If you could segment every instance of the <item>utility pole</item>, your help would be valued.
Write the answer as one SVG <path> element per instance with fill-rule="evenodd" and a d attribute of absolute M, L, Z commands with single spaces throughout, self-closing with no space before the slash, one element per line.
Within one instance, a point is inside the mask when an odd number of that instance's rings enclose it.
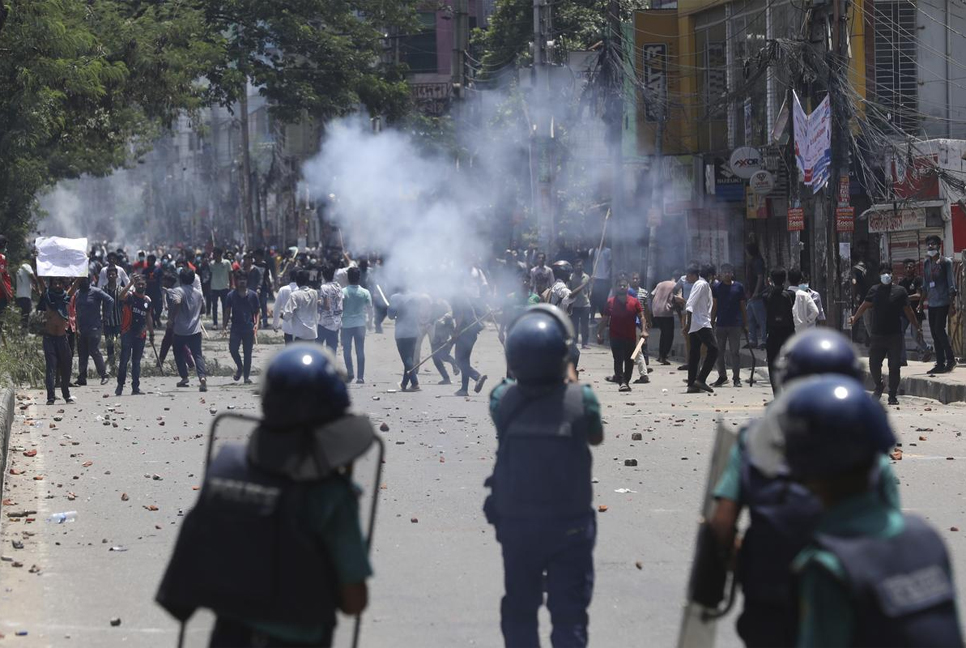
<path fill-rule="evenodd" d="M 611 214 L 613 221 L 611 240 L 615 242 L 611 247 L 614 258 L 614 268 L 627 269 L 628 252 L 623 234 L 626 228 L 624 203 L 623 126 L 623 79 L 621 66 L 623 54 L 622 28 L 620 18 L 620 0 L 608 0 L 608 28 L 605 43 L 608 67 L 608 91 L 606 115 L 608 126 L 608 143 L 612 159 Z"/>
<path fill-rule="evenodd" d="M 554 236 L 554 203 L 552 194 L 554 167 L 553 143 L 554 127 L 550 101 L 550 72 L 552 43 L 550 36 L 552 32 L 551 0 L 533 0 L 534 33 L 533 37 L 532 100 L 532 129 L 530 135 L 530 154 L 532 197 L 532 204 L 538 231 L 538 242 L 541 249 L 550 257 L 552 253 L 552 243 Z"/>
<path fill-rule="evenodd" d="M 828 247 L 826 251 L 826 274 L 828 281 L 827 301 L 830 307 L 828 317 L 837 331 L 843 327 L 842 312 L 850 312 L 851 306 L 843 292 L 840 271 L 839 233 L 837 211 L 840 201 L 840 178 L 845 177 L 845 185 L 849 174 L 849 127 L 851 118 L 844 98 L 846 94 L 844 86 L 848 85 L 848 57 L 847 42 L 848 8 L 850 0 L 832 0 L 831 48 L 827 55 L 829 72 L 828 87 L 831 105 L 831 165 L 828 185 L 826 189 L 828 213 L 826 223 L 828 234 Z"/>
<path fill-rule="evenodd" d="M 251 161 L 249 135 L 248 88 L 248 80 L 246 75 L 239 101 L 239 115 L 241 134 L 242 156 L 242 181 L 241 186 L 244 235 L 246 245 L 253 245 L 256 241 L 256 236 L 252 200 Z"/>
<path fill-rule="evenodd" d="M 455 12 L 453 24 L 454 28 L 453 49 L 451 63 L 451 73 L 455 105 L 456 120 L 458 123 L 461 116 L 461 107 L 462 101 L 465 96 L 466 70 L 465 56 L 468 45 L 468 0 L 453 0 Z"/>

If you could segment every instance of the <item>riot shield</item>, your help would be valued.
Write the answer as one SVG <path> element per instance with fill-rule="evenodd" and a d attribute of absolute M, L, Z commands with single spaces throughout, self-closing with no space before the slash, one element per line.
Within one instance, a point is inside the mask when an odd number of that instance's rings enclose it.
<path fill-rule="evenodd" d="M 377 433 L 372 432 L 375 453 L 371 449 L 354 461 L 354 474 L 361 475 L 366 473 L 375 474 L 371 488 L 363 487 L 359 502 L 360 510 L 364 512 L 366 503 L 369 509 L 367 519 L 363 519 L 367 550 L 371 551 L 385 452 L 385 442 Z M 261 419 L 257 417 L 233 412 L 222 412 L 215 417 L 210 427 L 205 463 L 205 477 L 207 478 L 208 468 L 222 446 L 227 444 L 248 442 L 261 423 Z M 361 614 L 353 625 L 351 643 L 353 647 L 358 646 L 361 627 Z M 361 483 L 365 478 L 355 477 Z M 353 433 L 350 427 L 346 432 Z M 339 643 L 346 643 L 343 639 Z"/>
<path fill-rule="evenodd" d="M 699 523 L 687 594 L 677 646 L 681 648 L 710 648 L 714 646 L 717 620 L 722 614 L 717 606 L 723 596 L 726 574 L 722 561 L 716 559 L 717 543 L 706 522 L 711 516 L 714 506 L 713 492 L 728 463 L 731 450 L 737 439 L 737 429 L 719 418 L 700 513 Z"/>

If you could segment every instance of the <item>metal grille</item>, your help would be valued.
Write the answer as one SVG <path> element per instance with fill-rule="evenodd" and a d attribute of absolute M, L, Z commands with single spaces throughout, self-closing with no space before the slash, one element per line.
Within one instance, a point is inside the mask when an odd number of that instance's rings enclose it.
<path fill-rule="evenodd" d="M 877 102 L 890 112 L 893 124 L 905 133 L 916 134 L 919 129 L 918 104 L 918 77 L 916 31 L 917 11 L 915 4 L 904 0 L 898 2 L 876 2 L 874 11 L 875 29 L 875 90 Z"/>

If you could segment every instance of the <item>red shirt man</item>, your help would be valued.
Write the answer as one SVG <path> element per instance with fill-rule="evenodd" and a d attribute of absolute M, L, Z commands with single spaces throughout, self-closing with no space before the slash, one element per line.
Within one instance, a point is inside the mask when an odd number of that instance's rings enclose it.
<path fill-rule="evenodd" d="M 614 377 L 607 380 L 620 384 L 620 391 L 631 391 L 629 384 L 633 369 L 634 363 L 631 357 L 637 342 L 637 320 L 644 318 L 642 306 L 636 298 L 628 295 L 628 281 L 622 278 L 618 281 L 614 297 L 609 298 L 602 312 L 603 316 L 598 331 L 598 340 L 602 342 L 604 326 L 609 326 L 610 343 L 614 361 Z"/>

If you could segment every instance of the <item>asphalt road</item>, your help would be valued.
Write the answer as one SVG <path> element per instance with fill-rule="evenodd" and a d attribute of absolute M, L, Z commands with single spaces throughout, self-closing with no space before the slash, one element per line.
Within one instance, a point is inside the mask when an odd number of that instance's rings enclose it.
<path fill-rule="evenodd" d="M 45 406 L 43 391 L 22 391 L 13 432 L 3 520 L 0 572 L 0 630 L 11 644 L 30 646 L 172 646 L 178 627 L 152 600 L 177 533 L 181 512 L 191 507 L 202 479 L 205 436 L 214 411 L 258 412 L 257 391 L 220 376 L 209 380 L 210 392 L 176 388 L 170 378 L 145 378 L 146 397 L 114 396 L 113 385 L 76 388 L 79 404 Z M 500 646 L 499 603 L 503 591 L 500 549 L 480 510 L 496 446 L 485 395 L 504 370 L 501 348 L 492 330 L 483 333 L 474 358 L 479 369 L 491 377 L 484 394 L 456 398 L 454 386 L 438 386 L 432 364 L 425 365 L 422 393 L 395 393 L 401 369 L 389 326 L 386 336 L 368 336 L 367 385 L 351 387 L 355 408 L 390 426 L 374 546 L 371 603 L 362 627 L 362 645 L 447 647 L 461 645 Z M 596 347 L 582 355 L 582 379 L 593 385 L 601 399 L 606 423 L 604 444 L 594 450 L 595 504 L 608 507 L 600 514 L 590 635 L 594 646 L 673 646 L 678 628 L 699 504 L 717 417 L 737 422 L 758 414 L 770 395 L 766 380 L 738 389 L 726 386 L 713 395 L 685 395 L 682 372 L 656 365 L 651 382 L 623 395 L 603 379 L 613 368 L 609 350 Z M 905 397 L 889 414 L 903 439 L 904 457 L 896 463 L 904 509 L 926 517 L 941 531 L 953 555 L 960 595 L 966 595 L 966 442 L 961 435 L 966 406 Z M 188 645 L 204 646 L 212 617 L 198 614 L 188 627 Z M 371 497 L 375 462 L 371 455 L 357 466 L 356 478 Z M 732 617 L 719 624 L 719 646 L 737 646 Z M 77 510 L 75 524 L 55 525 L 43 522 L 49 514 Z M 226 342 L 215 335 L 206 345 L 208 355 L 227 360 Z M 352 619 L 341 620 L 336 645 L 350 645 Z M 263 363 L 279 345 L 260 343 L 255 364 Z M 545 645 L 549 645 L 549 622 L 544 612 L 541 622 Z M 34 522 L 6 516 L 27 509 Z M 623 465 L 629 457 L 638 460 L 636 468 Z M 643 441 L 631 441 L 632 432 L 642 432 Z"/>

